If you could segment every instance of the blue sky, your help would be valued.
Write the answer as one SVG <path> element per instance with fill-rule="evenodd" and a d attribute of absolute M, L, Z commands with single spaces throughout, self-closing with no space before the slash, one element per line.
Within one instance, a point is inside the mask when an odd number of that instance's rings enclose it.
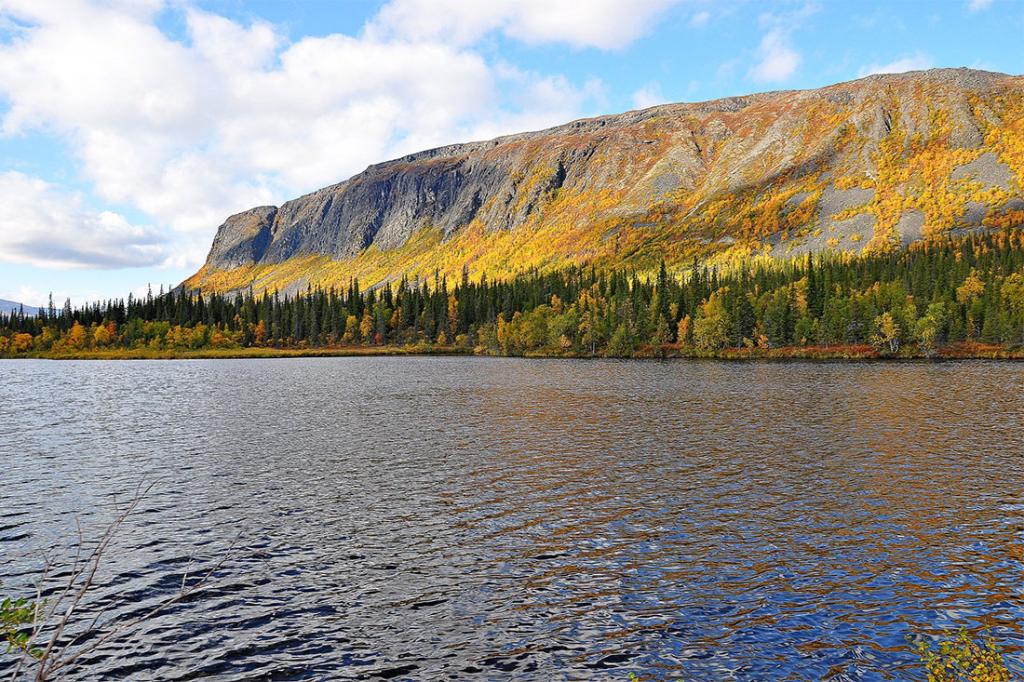
<path fill-rule="evenodd" d="M 433 0 L 262 2 L 233 0 L 0 0 L 0 297 L 40 305 L 50 292 L 78 303 L 178 283 L 201 265 L 216 228 L 229 213 L 284 200 L 346 178 L 369 164 L 431 146 L 552 125 L 575 118 L 675 101 L 695 101 L 764 90 L 817 87 L 878 72 L 962 66 L 1019 74 L 1024 72 L 1024 0 L 869 1 L 617 0 Z"/>

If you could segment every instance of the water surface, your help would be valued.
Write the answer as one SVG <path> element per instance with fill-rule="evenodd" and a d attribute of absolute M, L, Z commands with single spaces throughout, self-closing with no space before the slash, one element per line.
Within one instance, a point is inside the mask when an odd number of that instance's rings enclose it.
<path fill-rule="evenodd" d="M 1010 664 L 1024 672 L 1024 364 L 985 362 L 899 364 L 576 361 L 408 357 L 126 362 L 0 361 L 0 593 L 28 590 L 40 568 L 40 551 L 60 553 L 73 541 L 76 518 L 94 536 L 143 481 L 157 483 L 119 532 L 89 608 L 126 620 L 174 594 L 188 565 L 193 574 L 224 560 L 205 591 L 152 618 L 130 638 L 105 647 L 75 672 L 76 679 L 624 679 L 632 671 L 647 679 L 726 680 L 921 679 L 907 635 L 985 624 L 1008 648 Z"/>

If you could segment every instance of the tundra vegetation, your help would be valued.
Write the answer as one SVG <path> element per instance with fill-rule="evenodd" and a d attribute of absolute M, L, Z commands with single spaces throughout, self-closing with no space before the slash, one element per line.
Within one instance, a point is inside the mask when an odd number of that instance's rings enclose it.
<path fill-rule="evenodd" d="M 530 271 L 508 279 L 470 278 L 466 271 L 456 283 L 438 274 L 430 282 L 402 278 L 365 291 L 354 278 L 344 290 L 311 288 L 296 294 L 240 292 L 228 296 L 181 289 L 74 308 L 49 306 L 36 317 L 14 313 L 0 317 L 0 357 L 183 357 L 200 356 L 452 352 L 518 356 L 611 357 L 1024 357 L 1024 231 L 1008 229 L 963 237 L 928 239 L 899 251 L 858 255 L 828 253 L 787 260 L 718 268 L 699 264 L 645 273 L 585 265 L 546 272 Z"/>

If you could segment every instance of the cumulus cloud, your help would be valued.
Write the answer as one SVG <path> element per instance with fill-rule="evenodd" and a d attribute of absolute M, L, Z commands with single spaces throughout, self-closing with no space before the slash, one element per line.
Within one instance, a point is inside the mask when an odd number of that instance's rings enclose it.
<path fill-rule="evenodd" d="M 968 0 L 967 4 L 968 10 L 974 12 L 983 10 L 988 8 L 992 4 L 993 0 Z"/>
<path fill-rule="evenodd" d="M 786 80 L 795 73 L 802 60 L 802 56 L 790 45 L 788 35 L 784 30 L 776 28 L 765 34 L 761 41 L 757 51 L 757 61 L 750 71 L 750 77 L 754 80 L 760 82 L 778 82 Z"/>
<path fill-rule="evenodd" d="M 933 65 L 933 60 L 928 56 L 922 53 L 918 53 L 914 55 L 898 59 L 888 63 L 882 64 L 875 63 L 862 67 L 858 72 L 858 77 L 863 77 L 876 74 L 884 74 L 901 73 L 909 71 L 930 69 Z"/>
<path fill-rule="evenodd" d="M 486 2 L 468 2 L 464 0 L 391 0 L 368 27 L 368 35 L 417 40 L 441 40 L 463 45 L 471 43 L 493 31 L 499 31 L 512 38 L 528 43 L 564 43 L 572 46 L 605 49 L 621 48 L 643 35 L 657 15 L 681 0 L 560 0 L 490 0 Z"/>
<path fill-rule="evenodd" d="M 495 67 L 495 78 L 507 92 L 509 108 L 495 111 L 479 120 L 463 134 L 462 139 L 488 139 L 504 134 L 538 129 L 566 122 L 588 108 L 603 110 L 607 105 L 607 88 L 600 79 L 590 78 L 580 86 L 575 86 L 562 75 L 542 76 L 507 63 L 501 63 Z M 431 145 L 411 140 L 409 151 L 422 149 Z"/>
<path fill-rule="evenodd" d="M 17 287 L 4 289 L 0 289 L 0 299 L 22 304 L 26 306 L 37 307 L 44 307 L 48 298 L 48 294 L 28 285 L 18 285 Z M 54 301 L 64 299 L 57 299 L 55 292 Z"/>
<path fill-rule="evenodd" d="M 160 1 L 98 0 L 2 0 L 0 12 L 19 27 L 0 48 L 0 94 L 9 104 L 0 124 L 0 135 L 54 134 L 67 143 L 96 199 L 117 206 L 132 206 L 171 231 L 174 242 L 173 266 L 193 267 L 202 261 L 213 232 L 226 215 L 256 205 L 274 203 L 343 179 L 373 163 L 431 146 L 555 124 L 582 114 L 603 98 L 603 85 L 594 79 L 578 86 L 565 78 L 521 70 L 488 60 L 463 42 L 496 28 L 525 39 L 613 47 L 639 34 L 651 16 L 674 0 L 642 0 L 639 9 L 601 0 L 568 22 L 559 3 L 533 3 L 533 12 L 508 2 L 500 15 L 487 3 L 451 2 L 451 13 L 431 9 L 444 23 L 417 33 L 394 17 L 413 16 L 424 7 L 402 0 L 388 4 L 362 35 L 311 36 L 289 43 L 274 25 L 259 21 L 244 24 L 192 7 L 170 6 L 183 18 L 187 37 L 174 40 L 155 25 Z M 80 241 L 67 257 L 46 259 L 31 249 L 35 262 L 121 264 L 152 262 L 154 251 L 138 252 L 131 226 L 109 224 L 110 234 L 119 234 L 132 257 L 103 261 Z M 78 220 L 98 232 L 105 223 L 65 197 L 63 221 Z M 6 235 L 16 229 L 3 217 L 1 251 L 6 254 L 16 246 Z"/>
<path fill-rule="evenodd" d="M 87 206 L 80 195 L 64 193 L 43 180 L 14 171 L 0 172 L 0 203 L 4 208 L 3 227 L 0 231 L 0 260 L 46 267 L 77 267 L 110 268 L 154 265 L 165 259 L 164 238 L 150 228 L 133 225 L 121 215 L 110 211 L 94 211 Z"/>
<path fill-rule="evenodd" d="M 779 82 L 785 81 L 795 74 L 803 60 L 803 55 L 792 45 L 792 34 L 801 28 L 807 19 L 820 10 L 820 5 L 812 1 L 807 1 L 791 10 L 781 13 L 767 12 L 759 16 L 759 22 L 765 32 L 755 51 L 756 61 L 746 74 L 751 80 L 762 83 Z"/>
<path fill-rule="evenodd" d="M 632 93 L 632 98 L 633 106 L 638 109 L 642 109 L 666 103 L 667 101 L 661 90 L 660 84 L 656 83 L 648 83 Z"/>

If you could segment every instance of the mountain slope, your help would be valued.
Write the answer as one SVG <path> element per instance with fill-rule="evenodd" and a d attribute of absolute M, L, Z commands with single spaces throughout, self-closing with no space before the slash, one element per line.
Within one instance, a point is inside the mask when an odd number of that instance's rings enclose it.
<path fill-rule="evenodd" d="M 223 291 L 242 288 L 293 290 L 304 286 L 343 284 L 353 275 L 370 285 L 401 276 L 430 277 L 436 269 L 453 276 L 466 266 L 472 275 L 504 276 L 529 267 L 548 268 L 582 261 L 650 269 L 663 258 L 674 267 L 698 258 L 720 263 L 759 256 L 782 257 L 821 250 L 883 250 L 962 228 L 1024 225 L 1024 77 L 957 69 L 876 76 L 815 90 L 774 92 L 693 104 L 676 104 L 578 121 L 547 130 L 430 150 L 376 165 L 346 181 L 275 207 L 258 207 L 229 218 L 219 229 L 205 266 L 185 283 L 187 287 Z"/>
<path fill-rule="evenodd" d="M 18 302 L 0 299 L 0 313 L 6 314 L 23 310 L 24 314 L 30 316 L 38 314 L 38 309 L 34 307 L 28 306 Z"/>

